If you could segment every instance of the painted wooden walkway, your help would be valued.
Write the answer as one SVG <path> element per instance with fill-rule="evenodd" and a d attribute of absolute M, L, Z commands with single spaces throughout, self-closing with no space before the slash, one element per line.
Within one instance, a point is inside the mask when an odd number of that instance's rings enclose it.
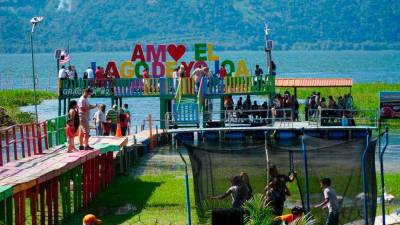
<path fill-rule="evenodd" d="M 114 172 L 114 159 L 127 143 L 128 138 L 124 137 L 119 138 L 113 137 L 90 137 L 90 143 L 97 150 L 84 150 L 71 153 L 67 153 L 65 144 L 45 150 L 43 154 L 37 154 L 32 156 L 9 162 L 0 167 L 0 224 L 12 224 L 21 225 L 25 224 L 28 213 L 32 219 L 31 224 L 43 224 L 54 225 L 59 224 L 60 218 L 60 208 L 62 212 L 62 218 L 65 218 L 83 207 L 87 206 L 92 199 L 101 191 L 106 189 L 107 185 L 112 181 Z M 30 211 L 27 213 L 26 199 L 30 199 Z M 61 207 L 58 206 L 61 201 Z M 72 193 L 73 199 L 70 198 Z"/>

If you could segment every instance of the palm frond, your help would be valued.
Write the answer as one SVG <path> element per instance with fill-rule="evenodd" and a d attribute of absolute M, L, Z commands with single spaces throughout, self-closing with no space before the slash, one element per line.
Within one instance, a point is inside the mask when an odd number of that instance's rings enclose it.
<path fill-rule="evenodd" d="M 315 225 L 317 224 L 317 220 L 309 213 L 306 213 L 308 214 L 302 216 L 298 218 L 290 224 L 293 225 Z"/>
<path fill-rule="evenodd" d="M 265 199 L 263 195 L 261 194 L 255 194 L 251 200 L 245 203 L 243 207 L 246 212 L 245 220 L 245 224 L 248 225 L 268 225 L 272 224 L 274 216 L 273 213 L 272 209 L 269 207 L 265 207 L 264 205 Z"/>

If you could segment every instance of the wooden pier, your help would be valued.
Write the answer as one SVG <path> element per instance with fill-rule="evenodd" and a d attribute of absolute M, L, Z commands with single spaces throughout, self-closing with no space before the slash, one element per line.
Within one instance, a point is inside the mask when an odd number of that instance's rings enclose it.
<path fill-rule="evenodd" d="M 12 225 L 37 224 L 55 225 L 72 214 L 87 206 L 100 192 L 105 190 L 116 174 L 125 174 L 137 154 L 137 147 L 147 148 L 151 132 L 145 131 L 135 135 L 135 144 L 132 143 L 133 135 L 129 137 L 90 137 L 89 142 L 96 150 L 84 150 L 68 153 L 65 143 L 65 117 L 59 117 L 38 124 L 18 125 L 1 129 L 0 134 L 2 155 L 7 157 L 1 158 L 0 173 L 0 224 Z M 27 153 L 28 146 L 32 151 Z M 27 133 L 31 134 L 27 139 Z M 28 222 L 26 218 L 32 218 Z"/>

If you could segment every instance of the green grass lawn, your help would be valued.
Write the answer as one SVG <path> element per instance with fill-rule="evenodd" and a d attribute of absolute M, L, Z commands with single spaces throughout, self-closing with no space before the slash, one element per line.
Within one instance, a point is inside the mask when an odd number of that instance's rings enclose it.
<path fill-rule="evenodd" d="M 117 178 L 106 191 L 102 193 L 85 209 L 79 214 L 63 222 L 64 225 L 71 224 L 82 224 L 82 219 L 85 213 L 93 213 L 103 220 L 103 224 L 117 225 L 118 224 L 186 224 L 185 192 L 184 185 L 184 180 L 183 176 L 165 175 L 147 175 L 136 177 L 130 176 Z M 136 210 L 129 214 L 125 215 L 116 215 L 117 209 L 129 203 L 136 207 Z M 194 201 L 192 181 L 190 181 L 192 213 L 192 217 L 194 224 L 198 224 L 198 219 L 194 205 Z"/>
<path fill-rule="evenodd" d="M 32 122 L 33 118 L 32 114 L 28 113 L 21 112 L 18 108 L 22 106 L 33 105 L 34 101 L 34 94 L 33 90 L 0 90 L 0 107 L 3 107 L 14 122 L 19 123 L 23 123 Z M 46 99 L 53 99 L 57 97 L 55 93 L 47 91 L 43 91 L 39 90 L 37 93 L 37 99 L 38 103 Z"/>

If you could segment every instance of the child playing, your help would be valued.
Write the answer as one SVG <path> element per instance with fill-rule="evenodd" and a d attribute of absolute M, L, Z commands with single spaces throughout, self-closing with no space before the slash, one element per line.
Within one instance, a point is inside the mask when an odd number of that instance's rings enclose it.
<path fill-rule="evenodd" d="M 66 152 L 70 153 L 76 150 L 75 147 L 74 142 L 74 138 L 75 136 L 73 130 L 73 123 L 72 119 L 69 119 L 67 122 L 66 130 L 66 134 L 68 142 L 68 151 Z"/>
<path fill-rule="evenodd" d="M 325 200 L 319 204 L 314 207 L 317 208 L 325 208 L 327 207 L 329 212 L 328 217 L 325 224 L 328 225 L 339 225 L 339 207 L 335 190 L 331 187 L 331 180 L 328 178 L 324 178 L 320 180 L 320 186 L 323 191 L 324 196 Z"/>
<path fill-rule="evenodd" d="M 246 200 L 247 194 L 248 196 L 248 191 L 247 187 L 243 182 L 240 176 L 236 176 L 230 179 L 231 185 L 227 191 L 223 194 L 219 196 L 210 197 L 210 199 L 216 199 L 221 200 L 225 198 L 230 195 L 232 196 L 232 208 L 241 208 L 241 207 Z"/>
<path fill-rule="evenodd" d="M 291 209 L 291 213 L 290 214 L 286 214 L 281 216 L 278 216 L 273 219 L 276 221 L 281 221 L 286 223 L 284 224 L 290 224 L 295 221 L 302 216 L 303 210 L 301 207 L 296 206 Z"/>

